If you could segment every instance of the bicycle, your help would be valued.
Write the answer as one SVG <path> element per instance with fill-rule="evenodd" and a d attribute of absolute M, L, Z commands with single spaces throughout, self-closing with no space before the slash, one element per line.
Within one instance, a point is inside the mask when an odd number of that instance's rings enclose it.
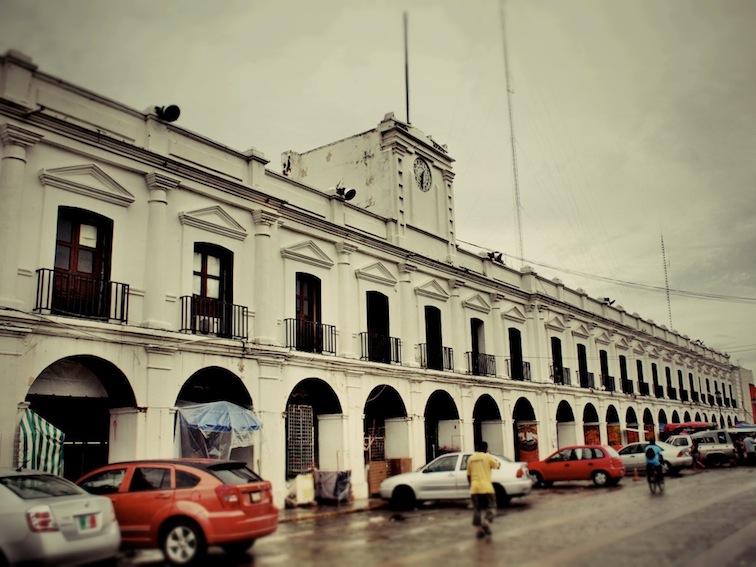
<path fill-rule="evenodd" d="M 653 494 L 660 493 L 660 494 L 664 492 L 664 476 L 662 466 L 655 466 L 651 465 L 647 467 L 647 479 L 651 493 Z"/>

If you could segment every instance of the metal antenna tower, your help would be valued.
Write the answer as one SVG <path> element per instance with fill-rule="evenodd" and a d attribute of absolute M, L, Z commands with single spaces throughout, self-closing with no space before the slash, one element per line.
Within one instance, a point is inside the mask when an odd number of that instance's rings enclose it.
<path fill-rule="evenodd" d="M 519 187 L 516 141 L 514 129 L 514 120 L 512 95 L 515 91 L 511 87 L 511 79 L 509 71 L 509 67 L 508 50 L 506 40 L 506 28 L 504 8 L 504 0 L 500 2 L 501 27 L 502 33 L 502 42 L 504 54 L 504 60 L 510 130 L 510 137 L 513 166 L 513 174 L 515 205 L 515 213 L 517 248 L 521 268 L 524 261 L 524 249 L 521 214 L 522 208 Z"/>
<path fill-rule="evenodd" d="M 661 233 L 661 249 L 664 267 L 664 271 L 665 285 L 667 306 L 668 312 L 668 316 L 670 329 L 673 329 L 672 316 L 671 306 L 669 285 L 668 278 L 668 266 L 667 262 L 663 237 L 663 233 Z"/>

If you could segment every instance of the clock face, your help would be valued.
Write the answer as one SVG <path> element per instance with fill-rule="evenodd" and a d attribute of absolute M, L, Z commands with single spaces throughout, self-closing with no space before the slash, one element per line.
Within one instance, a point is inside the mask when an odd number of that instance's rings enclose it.
<path fill-rule="evenodd" d="M 422 158 L 417 158 L 414 163 L 414 173 L 417 184 L 421 191 L 425 192 L 429 191 L 432 179 L 431 178 L 431 172 L 427 163 Z"/>

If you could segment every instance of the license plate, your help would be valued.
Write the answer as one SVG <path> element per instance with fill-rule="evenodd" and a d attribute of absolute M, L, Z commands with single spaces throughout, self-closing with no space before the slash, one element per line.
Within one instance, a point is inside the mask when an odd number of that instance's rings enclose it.
<path fill-rule="evenodd" d="M 250 501 L 253 503 L 260 502 L 262 499 L 262 494 L 259 492 L 254 492 L 250 493 Z"/>
<path fill-rule="evenodd" d="M 91 514 L 81 515 L 76 517 L 79 532 L 82 533 L 93 531 L 98 529 L 98 514 L 94 513 L 95 514 Z"/>

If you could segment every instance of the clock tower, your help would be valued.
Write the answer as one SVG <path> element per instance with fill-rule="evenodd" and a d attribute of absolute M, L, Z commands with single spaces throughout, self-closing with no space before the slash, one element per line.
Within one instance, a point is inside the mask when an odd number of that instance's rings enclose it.
<path fill-rule="evenodd" d="M 449 262 L 453 261 L 456 245 L 455 237 L 452 159 L 446 148 L 413 126 L 400 121 L 389 112 L 375 129 L 300 154 L 292 151 L 285 152 L 282 157 L 284 175 L 327 192 L 330 188 L 355 189 L 355 194 L 348 204 L 362 208 L 390 221 L 387 238 L 393 243 L 406 248 L 422 247 L 421 252 Z"/>

